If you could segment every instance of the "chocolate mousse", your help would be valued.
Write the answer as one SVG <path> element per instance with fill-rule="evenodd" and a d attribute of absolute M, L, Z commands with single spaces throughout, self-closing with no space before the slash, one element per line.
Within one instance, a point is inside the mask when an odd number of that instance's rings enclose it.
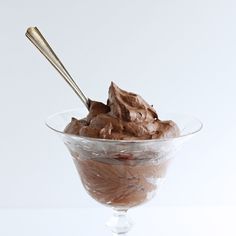
<path fill-rule="evenodd" d="M 179 129 L 173 121 L 160 121 L 154 108 L 145 101 L 139 95 L 122 90 L 112 82 L 109 89 L 109 97 L 106 104 L 95 101 L 90 101 L 89 115 L 82 119 L 73 118 L 65 129 L 65 133 L 76 135 L 82 137 L 97 138 L 84 140 L 73 138 L 66 143 L 72 155 L 83 184 L 88 193 L 99 202 L 120 209 L 127 209 L 141 204 L 152 198 L 161 181 L 164 177 L 170 160 L 168 156 L 171 149 L 166 142 L 147 142 L 144 140 L 157 139 L 155 140 L 173 138 L 179 136 Z M 115 140 L 113 142 L 104 142 L 103 139 Z"/>
<path fill-rule="evenodd" d="M 146 102 L 143 98 L 136 94 L 122 90 L 116 84 L 112 82 L 109 89 L 109 97 L 106 105 L 100 102 L 94 101 L 90 101 L 90 106 L 89 113 L 85 119 L 79 119 L 73 118 L 65 129 L 65 133 L 88 137 L 97 138 L 119 140 L 136 140 L 155 139 L 175 137 L 179 135 L 179 130 L 176 124 L 172 121 L 160 121 L 154 108 Z"/>
<path fill-rule="evenodd" d="M 156 191 L 164 179 L 170 160 L 164 160 L 160 163 L 148 161 L 149 157 L 145 155 L 146 160 L 138 161 L 131 161 L 124 158 L 133 158 L 133 156 L 128 157 L 128 155 L 120 155 L 120 159 L 111 159 L 111 157 L 107 157 L 107 160 L 103 159 L 91 159 L 81 154 L 79 155 L 74 155 L 74 162 L 79 173 L 83 184 L 88 194 L 100 203 L 120 209 L 128 209 L 132 207 L 137 206 L 146 202 L 152 198 L 155 195 Z"/>

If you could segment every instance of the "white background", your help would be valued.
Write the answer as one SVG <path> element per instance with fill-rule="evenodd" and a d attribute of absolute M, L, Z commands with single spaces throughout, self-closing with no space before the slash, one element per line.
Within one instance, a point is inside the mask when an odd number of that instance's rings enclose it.
<path fill-rule="evenodd" d="M 177 156 L 169 172 L 168 180 L 163 187 L 159 195 L 151 204 L 162 206 L 184 205 L 189 206 L 236 205 L 236 165 L 235 152 L 236 114 L 235 110 L 236 92 L 236 28 L 236 2 L 227 0 L 204 0 L 132 1 L 116 0 L 56 1 L 6 1 L 0 0 L 0 27 L 1 31 L 0 42 L 0 105 L 1 109 L 0 124 L 1 137 L 0 156 L 0 207 L 20 207 L 29 208 L 98 206 L 86 194 L 80 183 L 75 169 L 67 151 L 58 137 L 45 127 L 44 121 L 47 116 L 61 110 L 82 106 L 79 100 L 66 84 L 26 38 L 24 34 L 28 26 L 38 26 L 88 97 L 106 102 L 108 86 L 112 80 L 124 89 L 138 93 L 155 106 L 159 114 L 165 111 L 184 112 L 200 118 L 204 124 L 204 129 L 183 147 Z"/>

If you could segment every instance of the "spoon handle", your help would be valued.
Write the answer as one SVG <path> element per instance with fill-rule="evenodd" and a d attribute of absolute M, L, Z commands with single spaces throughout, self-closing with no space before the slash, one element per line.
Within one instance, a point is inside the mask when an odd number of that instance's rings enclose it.
<path fill-rule="evenodd" d="M 89 99 L 85 96 L 66 69 L 60 60 L 55 53 L 46 40 L 38 29 L 37 27 L 29 27 L 26 32 L 26 36 L 38 49 L 54 67 L 60 74 L 71 87 L 74 91 L 79 97 L 86 107 L 89 109 Z"/>

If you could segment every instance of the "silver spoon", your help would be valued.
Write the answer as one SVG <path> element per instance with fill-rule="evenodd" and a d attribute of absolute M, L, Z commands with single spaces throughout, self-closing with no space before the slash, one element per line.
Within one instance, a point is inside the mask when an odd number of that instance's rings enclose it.
<path fill-rule="evenodd" d="M 37 27 L 29 27 L 26 32 L 26 36 L 38 49 L 54 67 L 60 74 L 70 86 L 79 97 L 89 111 L 90 100 L 86 97 L 78 86 L 75 82 L 62 63 L 50 46 Z"/>

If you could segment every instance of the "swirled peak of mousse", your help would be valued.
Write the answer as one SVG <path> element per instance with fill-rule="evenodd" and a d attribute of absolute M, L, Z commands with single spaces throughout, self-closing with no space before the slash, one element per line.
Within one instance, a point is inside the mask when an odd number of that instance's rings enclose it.
<path fill-rule="evenodd" d="M 136 94 L 122 90 L 116 85 L 112 82 L 110 87 L 109 90 L 109 95 L 108 104 L 111 110 L 111 114 L 116 117 L 122 120 L 129 122 L 129 121 L 136 122 L 150 121 L 150 122 L 158 118 L 157 114 L 154 108 L 147 103 L 142 97 Z"/>
<path fill-rule="evenodd" d="M 179 128 L 172 120 L 164 121 L 159 120 L 158 116 L 154 108 L 150 105 L 140 96 L 134 93 L 128 92 L 119 88 L 116 84 L 112 82 L 109 88 L 109 96 L 106 104 L 96 101 L 90 101 L 89 113 L 86 118 L 78 119 L 73 117 L 70 123 L 65 127 L 65 133 L 82 136 L 96 138 L 119 140 L 138 140 L 168 138 L 176 137 L 179 136 Z"/>

